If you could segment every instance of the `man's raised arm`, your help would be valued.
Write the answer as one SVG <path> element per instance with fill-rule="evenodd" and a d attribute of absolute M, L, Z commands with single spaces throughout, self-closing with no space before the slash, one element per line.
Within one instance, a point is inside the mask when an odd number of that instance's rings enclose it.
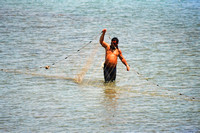
<path fill-rule="evenodd" d="M 103 29 L 102 31 L 102 35 L 100 36 L 100 40 L 99 40 L 101 45 L 105 48 L 109 45 L 105 42 L 104 43 L 104 38 L 106 31 L 106 29 Z"/>

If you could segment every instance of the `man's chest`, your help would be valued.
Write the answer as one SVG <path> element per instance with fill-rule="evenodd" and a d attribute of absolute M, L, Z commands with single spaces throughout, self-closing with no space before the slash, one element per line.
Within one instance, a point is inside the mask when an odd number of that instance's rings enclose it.
<path fill-rule="evenodd" d="M 113 55 L 118 56 L 119 55 L 119 51 L 117 49 L 111 50 L 113 49 L 109 49 L 105 51 L 107 52 L 106 53 L 110 55 Z"/>

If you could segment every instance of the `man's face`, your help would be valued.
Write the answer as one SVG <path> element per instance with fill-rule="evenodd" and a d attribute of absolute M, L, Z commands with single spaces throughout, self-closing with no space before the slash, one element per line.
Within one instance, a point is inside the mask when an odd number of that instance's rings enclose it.
<path fill-rule="evenodd" d="M 117 45 L 117 41 L 115 40 L 114 40 L 110 43 L 113 44 L 115 47 Z"/>

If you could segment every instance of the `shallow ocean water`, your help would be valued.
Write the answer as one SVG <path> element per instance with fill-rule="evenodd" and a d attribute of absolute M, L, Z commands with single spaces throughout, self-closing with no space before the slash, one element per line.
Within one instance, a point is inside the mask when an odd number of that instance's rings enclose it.
<path fill-rule="evenodd" d="M 121 0 L 101 0 L 103 1 L 94 0 L 90 1 L 86 0 L 75 1 L 53 0 L 47 1 L 43 0 L 31 1 L 24 0 L 20 1 L 14 0 L 2 0 L 0 3 L 0 70 L 0 132 L 199 132 L 200 118 L 200 92 L 199 88 L 200 84 L 199 80 L 200 76 L 200 4 L 199 0 L 172 0 L 168 1 L 154 0 L 129 0 L 125 1 Z M 119 39 L 119 47 L 132 69 L 128 73 L 124 65 L 118 60 L 116 83 L 104 84 L 103 73 L 101 66 L 104 59 L 104 50 L 100 45 L 98 41 L 102 28 L 107 28 L 105 41 L 110 43 L 110 38 L 117 36 Z M 44 69 L 45 65 L 51 65 L 49 70 Z M 80 53 L 76 51 L 80 49 Z"/>

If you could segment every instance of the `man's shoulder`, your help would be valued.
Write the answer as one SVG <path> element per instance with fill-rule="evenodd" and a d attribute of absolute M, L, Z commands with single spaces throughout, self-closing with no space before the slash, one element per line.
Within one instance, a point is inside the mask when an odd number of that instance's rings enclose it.
<path fill-rule="evenodd" d="M 122 54 L 122 51 L 119 49 L 118 48 L 119 54 Z"/>
<path fill-rule="evenodd" d="M 109 44 L 104 41 L 100 44 L 106 49 L 109 45 Z"/>
<path fill-rule="evenodd" d="M 107 45 L 106 48 L 106 50 L 110 50 L 110 45 Z"/>

